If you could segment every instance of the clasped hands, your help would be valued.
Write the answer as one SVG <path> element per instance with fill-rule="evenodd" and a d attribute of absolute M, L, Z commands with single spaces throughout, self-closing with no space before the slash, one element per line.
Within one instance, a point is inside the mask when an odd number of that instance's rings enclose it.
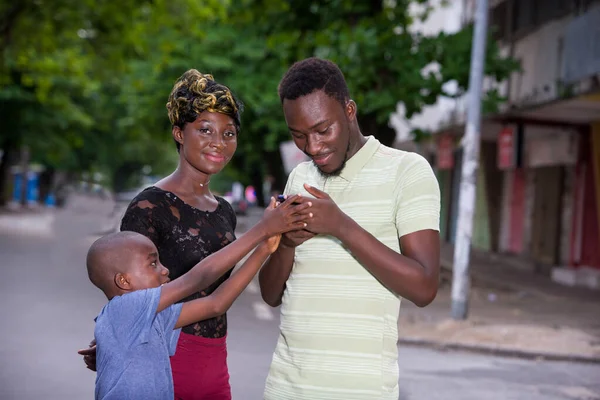
<path fill-rule="evenodd" d="M 305 183 L 304 186 L 305 190 L 316 198 L 311 198 L 300 196 L 293 201 L 297 203 L 311 202 L 310 208 L 312 217 L 305 221 L 307 225 L 302 229 L 293 230 L 283 234 L 280 245 L 289 248 L 293 248 L 301 244 L 319 234 L 338 236 L 346 216 L 331 198 L 328 194 Z"/>

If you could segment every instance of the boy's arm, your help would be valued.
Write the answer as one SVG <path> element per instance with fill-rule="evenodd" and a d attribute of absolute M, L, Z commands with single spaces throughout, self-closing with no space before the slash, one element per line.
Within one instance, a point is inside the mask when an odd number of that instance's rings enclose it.
<path fill-rule="evenodd" d="M 176 279 L 163 285 L 159 305 L 157 311 L 158 313 L 167 307 L 196 292 L 211 285 L 213 283 L 227 271 L 234 266 L 267 236 L 263 226 L 260 222 L 245 234 L 227 246 L 202 260 L 187 273 Z"/>
<path fill-rule="evenodd" d="M 189 325 L 195 322 L 203 320 L 224 314 L 231 306 L 235 299 L 239 296 L 252 280 L 270 253 L 266 246 L 260 245 L 240 268 L 212 294 L 203 298 L 184 303 L 175 327 L 178 328 Z"/>
<path fill-rule="evenodd" d="M 298 195 L 289 197 L 284 203 L 276 207 L 275 199 L 271 199 L 271 203 L 265 212 L 263 219 L 237 240 L 202 260 L 187 273 L 171 282 L 164 284 L 157 313 L 167 307 L 203 288 L 207 287 L 213 283 L 229 269 L 235 265 L 257 245 L 262 241 L 273 235 L 277 235 L 290 230 L 302 228 L 307 225 L 304 221 L 312 217 L 310 210 L 311 203 L 293 205 L 301 197 Z"/>

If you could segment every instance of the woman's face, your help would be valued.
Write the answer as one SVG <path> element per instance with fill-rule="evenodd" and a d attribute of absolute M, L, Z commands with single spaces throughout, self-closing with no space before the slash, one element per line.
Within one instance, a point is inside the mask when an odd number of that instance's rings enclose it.
<path fill-rule="evenodd" d="M 180 153 L 189 164 L 199 171 L 208 175 L 212 175 L 220 172 L 231 159 L 236 151 L 238 133 L 233 118 L 225 114 L 214 112 L 204 111 L 192 122 L 186 124 L 183 129 L 176 127 L 173 128 L 173 136 L 177 142 L 181 145 Z"/>

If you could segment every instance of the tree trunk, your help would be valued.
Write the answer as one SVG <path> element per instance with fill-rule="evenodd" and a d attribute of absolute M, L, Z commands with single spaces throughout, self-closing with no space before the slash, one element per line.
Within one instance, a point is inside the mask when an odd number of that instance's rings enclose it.
<path fill-rule="evenodd" d="M 53 167 L 49 167 L 40 173 L 39 184 L 39 200 L 38 200 L 40 204 L 44 204 L 47 198 L 53 190 L 53 184 L 56 171 Z"/>
<path fill-rule="evenodd" d="M 16 159 L 17 148 L 16 144 L 6 140 L 3 145 L 3 149 L 4 153 L 0 161 L 0 206 L 5 206 L 9 201 L 11 197 L 11 194 L 8 190 L 8 185 L 10 181 L 11 176 L 10 171 L 10 167 Z"/>
<path fill-rule="evenodd" d="M 256 200 L 258 207 L 266 207 L 265 200 L 263 194 L 263 177 L 261 165 L 260 163 L 257 163 L 252 166 L 250 174 L 251 185 L 255 188 Z"/>

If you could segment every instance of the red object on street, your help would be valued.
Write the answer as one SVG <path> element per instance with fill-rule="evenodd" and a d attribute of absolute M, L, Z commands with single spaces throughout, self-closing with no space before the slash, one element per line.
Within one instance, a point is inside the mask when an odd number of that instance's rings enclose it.
<path fill-rule="evenodd" d="M 454 166 L 454 141 L 453 137 L 448 134 L 444 134 L 440 136 L 438 141 L 437 154 L 437 169 L 442 170 L 452 169 Z"/>
<path fill-rule="evenodd" d="M 515 168 L 515 136 L 513 128 L 505 128 L 500 131 L 498 138 L 498 143 L 497 147 L 498 151 L 497 158 L 498 164 L 498 168 L 502 170 Z"/>

